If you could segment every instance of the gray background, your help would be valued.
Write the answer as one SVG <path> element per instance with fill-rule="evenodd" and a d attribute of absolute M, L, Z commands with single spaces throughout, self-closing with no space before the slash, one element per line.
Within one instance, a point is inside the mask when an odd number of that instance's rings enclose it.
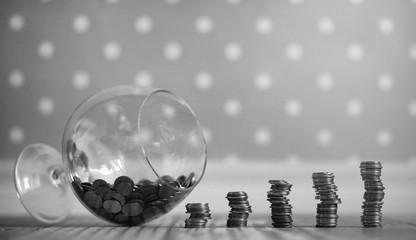
<path fill-rule="evenodd" d="M 0 159 L 15 158 L 23 147 L 34 142 L 45 142 L 59 149 L 66 122 L 75 107 L 86 97 L 104 88 L 119 85 L 134 84 L 168 89 L 178 94 L 191 105 L 203 125 L 208 144 L 208 157 L 232 159 L 325 160 L 343 161 L 375 159 L 389 161 L 416 161 L 416 0 L 344 0 L 340 1 L 320 0 L 257 0 L 169 0 L 164 1 L 102 0 L 89 1 L 37 0 L 0 1 Z"/>

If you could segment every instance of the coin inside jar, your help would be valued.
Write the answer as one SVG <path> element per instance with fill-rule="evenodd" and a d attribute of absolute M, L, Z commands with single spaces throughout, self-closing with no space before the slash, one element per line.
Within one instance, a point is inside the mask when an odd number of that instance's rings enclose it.
<path fill-rule="evenodd" d="M 105 201 L 104 201 L 103 205 L 104 209 L 111 213 L 116 213 L 120 212 L 122 207 L 120 203 L 118 201 L 114 200 L 107 200 Z"/>
<path fill-rule="evenodd" d="M 122 208 L 122 212 L 127 216 L 137 216 L 143 211 L 143 207 L 138 203 L 134 202 L 130 203 L 126 203 Z"/>
<path fill-rule="evenodd" d="M 181 191 L 182 187 L 178 181 L 174 178 L 169 176 L 164 176 L 155 181 L 151 181 L 147 179 L 143 179 L 135 183 L 128 176 L 119 176 L 114 180 L 112 184 L 102 179 L 96 179 L 91 182 L 83 182 L 78 178 L 74 178 L 71 184 L 75 193 L 84 204 L 92 212 L 101 218 L 114 223 L 128 225 L 136 225 L 144 223 L 153 219 L 169 211 L 178 203 L 182 200 L 183 196 L 186 196 L 186 192 Z"/>

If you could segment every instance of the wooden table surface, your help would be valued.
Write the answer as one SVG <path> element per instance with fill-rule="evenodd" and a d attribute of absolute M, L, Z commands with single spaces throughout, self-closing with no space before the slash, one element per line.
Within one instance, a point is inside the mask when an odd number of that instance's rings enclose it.
<path fill-rule="evenodd" d="M 416 239 L 416 191 L 414 191 L 416 183 L 415 165 L 384 164 L 382 179 L 387 190 L 383 208 L 383 228 L 362 228 L 360 220 L 363 197 L 363 185 L 359 176 L 358 163 L 336 164 L 328 163 L 316 164 L 285 162 L 287 163 L 256 162 L 243 162 L 235 161 L 229 162 L 210 161 L 203 181 L 185 201 L 163 217 L 142 226 L 134 227 L 124 227 L 111 225 L 98 219 L 90 214 L 74 199 L 74 208 L 70 216 L 63 222 L 53 225 L 45 225 L 32 218 L 21 205 L 14 189 L 11 161 L 0 161 L 0 239 L 95 239 L 100 240 L 115 239 L 119 240 L 130 239 L 199 239 L 306 239 L 395 239 Z M 339 207 L 338 228 L 315 228 L 316 203 L 310 174 L 317 171 L 330 171 L 335 173 L 335 182 L 339 189 L 338 193 L 343 202 Z M 285 229 L 272 228 L 271 224 L 269 204 L 266 200 L 266 193 L 270 186 L 267 181 L 271 179 L 284 179 L 294 184 L 289 196 L 293 209 L 293 227 Z M 249 218 L 248 226 L 244 228 L 226 228 L 226 222 L 229 209 L 225 197 L 227 191 L 243 190 L 248 193 L 253 212 Z M 184 221 L 189 215 L 185 213 L 185 204 L 190 202 L 205 202 L 209 203 L 213 219 L 209 221 L 205 229 L 184 229 Z"/>
<path fill-rule="evenodd" d="M 167 215 L 161 219 L 143 226 L 133 227 L 127 227 L 113 226 L 91 222 L 89 218 L 71 218 L 60 224 L 55 226 L 48 226 L 36 223 L 26 218 L 14 218 L 1 219 L 2 225 L 0 228 L 0 239 L 95 239 L 99 240 L 150 239 L 175 239 L 179 240 L 196 239 L 200 240 L 205 239 L 219 239 L 223 240 L 234 239 L 268 239 L 272 240 L 281 239 L 314 239 L 319 240 L 332 239 L 384 239 L 388 240 L 411 239 L 416 239 L 416 223 L 412 222 L 394 219 L 388 217 L 383 219 L 383 228 L 363 228 L 358 225 L 345 225 L 345 223 L 353 222 L 353 216 L 344 216 L 343 223 L 341 223 L 341 217 L 339 226 L 335 228 L 317 228 L 313 226 L 313 216 L 294 216 L 294 226 L 291 228 L 274 228 L 270 226 L 269 216 L 250 216 L 248 226 L 244 228 L 225 228 L 226 219 L 212 219 L 209 223 L 206 228 L 194 229 L 184 228 L 184 220 L 187 216 Z"/>

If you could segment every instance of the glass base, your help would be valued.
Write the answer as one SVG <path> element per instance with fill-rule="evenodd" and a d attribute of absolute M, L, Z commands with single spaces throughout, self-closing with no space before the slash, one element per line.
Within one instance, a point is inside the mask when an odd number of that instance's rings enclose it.
<path fill-rule="evenodd" d="M 70 211 L 72 206 L 70 199 L 70 195 L 69 185 L 66 179 L 64 172 L 60 153 L 52 147 L 44 144 L 37 143 L 27 146 L 21 153 L 16 162 L 14 175 L 15 179 L 15 186 L 20 200 L 27 211 L 36 219 L 44 223 L 51 224 L 60 222 L 66 218 Z"/>

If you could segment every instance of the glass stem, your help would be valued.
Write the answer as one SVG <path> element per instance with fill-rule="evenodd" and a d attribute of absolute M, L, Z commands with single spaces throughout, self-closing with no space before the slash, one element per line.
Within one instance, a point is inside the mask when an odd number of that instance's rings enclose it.
<path fill-rule="evenodd" d="M 50 168 L 50 179 L 53 184 L 54 185 L 58 188 L 62 189 L 63 190 L 65 189 L 67 185 L 67 181 L 63 167 L 60 165 L 55 165 Z"/>

